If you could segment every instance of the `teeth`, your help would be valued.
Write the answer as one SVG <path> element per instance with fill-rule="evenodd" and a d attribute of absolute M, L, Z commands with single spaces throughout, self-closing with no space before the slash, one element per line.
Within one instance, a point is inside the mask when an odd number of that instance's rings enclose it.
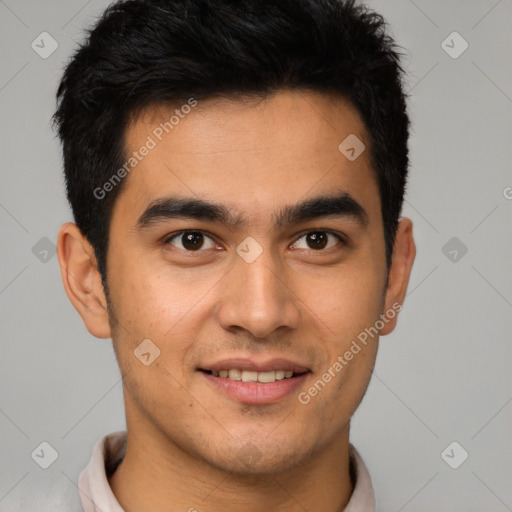
<path fill-rule="evenodd" d="M 275 371 L 269 371 L 267 372 L 258 372 L 257 376 L 258 380 L 258 382 L 264 383 L 268 383 L 276 381 L 275 376 Z"/>
<path fill-rule="evenodd" d="M 258 380 L 258 372 L 252 371 L 244 371 L 246 370 L 242 371 L 242 381 L 245 382 L 257 382 Z"/>
<path fill-rule="evenodd" d="M 240 370 L 234 369 L 230 369 L 229 372 L 229 377 L 230 379 L 239 381 L 242 380 L 242 373 Z"/>
<path fill-rule="evenodd" d="M 270 383 L 292 377 L 293 371 L 278 370 L 272 371 L 261 372 L 233 369 L 218 370 L 220 371 L 213 370 L 211 375 L 223 378 L 227 378 L 238 381 L 249 382 Z"/>

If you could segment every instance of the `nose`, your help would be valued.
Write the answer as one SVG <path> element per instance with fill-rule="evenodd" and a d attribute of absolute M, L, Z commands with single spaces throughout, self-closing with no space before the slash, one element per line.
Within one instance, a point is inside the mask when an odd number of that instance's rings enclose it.
<path fill-rule="evenodd" d="M 248 332 L 255 338 L 266 338 L 276 330 L 285 328 L 294 329 L 299 325 L 300 317 L 299 300 L 287 281 L 285 265 L 276 254 L 272 254 L 271 248 L 265 248 L 256 260 L 249 263 L 237 255 L 235 256 L 234 267 L 229 274 L 217 309 L 218 321 L 225 330 L 232 332 L 243 330 Z"/>

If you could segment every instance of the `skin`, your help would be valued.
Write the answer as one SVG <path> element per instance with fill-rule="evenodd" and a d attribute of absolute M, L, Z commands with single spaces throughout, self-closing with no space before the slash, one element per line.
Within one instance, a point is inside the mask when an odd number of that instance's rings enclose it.
<path fill-rule="evenodd" d="M 63 225 L 59 234 L 58 253 L 66 292 L 92 335 L 112 339 L 122 374 L 128 434 L 127 455 L 110 481 L 113 492 L 125 511 L 148 510 L 268 511 L 343 510 L 352 493 L 348 452 L 350 419 L 366 392 L 377 353 L 378 336 L 369 342 L 306 406 L 297 401 L 297 393 L 308 389 L 348 349 L 354 339 L 394 305 L 403 303 L 415 254 L 411 220 L 400 219 L 388 281 L 379 189 L 369 159 L 369 140 L 357 111 L 342 98 L 306 91 L 281 91 L 260 101 L 227 99 L 202 101 L 130 172 L 113 208 L 107 265 L 110 305 L 106 301 L 92 248 L 73 223 Z M 226 357 L 247 357 L 260 360 L 279 356 L 300 362 L 310 370 L 301 388 L 273 404 L 247 405 L 218 392 L 197 368 Z M 213 201 L 246 218 L 246 225 L 235 227 L 207 220 L 167 218 L 141 229 L 136 222 L 151 202 L 169 195 Z M 273 215 L 285 207 L 335 191 L 345 191 L 366 210 L 367 225 L 347 216 L 324 217 L 297 224 L 274 226 Z M 128 154 L 143 145 L 151 131 L 174 111 L 175 106 L 147 109 L 127 127 L 125 144 Z M 204 250 L 186 251 L 179 236 L 168 242 L 169 236 L 186 229 L 206 231 Z M 349 161 L 337 147 L 350 134 L 355 134 L 368 148 L 354 161 Z M 309 247 L 305 234 L 320 229 L 344 234 L 347 244 L 328 234 L 328 246 L 322 250 Z M 160 350 L 160 356 L 146 367 L 133 354 L 137 346 L 148 337 Z M 249 265 L 235 250 L 248 235 L 261 245 L 262 254 Z M 396 316 L 381 329 L 381 336 L 390 333 L 396 325 Z"/>

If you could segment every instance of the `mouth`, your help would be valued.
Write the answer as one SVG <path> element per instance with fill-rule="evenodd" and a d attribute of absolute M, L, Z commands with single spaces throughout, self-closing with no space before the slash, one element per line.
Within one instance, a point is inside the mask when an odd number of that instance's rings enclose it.
<path fill-rule="evenodd" d="M 245 359 L 231 359 L 198 368 L 199 373 L 204 375 L 207 383 L 212 386 L 214 390 L 233 400 L 246 404 L 260 405 L 276 403 L 290 394 L 305 382 L 308 375 L 312 373 L 310 369 L 303 366 L 284 359 L 276 359 L 264 362 L 257 362 Z"/>
<path fill-rule="evenodd" d="M 199 370 L 205 373 L 216 377 L 249 383 L 255 383 L 268 384 L 287 379 L 291 379 L 300 376 L 309 371 L 297 372 L 290 370 L 254 371 L 236 369 L 211 370 Z"/>

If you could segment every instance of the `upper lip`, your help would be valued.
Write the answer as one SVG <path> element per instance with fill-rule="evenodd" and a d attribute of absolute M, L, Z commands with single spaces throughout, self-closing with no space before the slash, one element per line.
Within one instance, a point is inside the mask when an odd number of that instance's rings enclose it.
<path fill-rule="evenodd" d="M 309 371 L 308 368 L 294 361 L 283 358 L 276 358 L 259 361 L 245 358 L 232 358 L 230 359 L 225 359 L 212 363 L 204 364 L 199 367 L 200 370 L 215 371 L 230 369 L 234 369 L 250 371 L 263 372 L 273 371 L 277 370 L 292 371 L 295 373 L 303 373 Z"/>

